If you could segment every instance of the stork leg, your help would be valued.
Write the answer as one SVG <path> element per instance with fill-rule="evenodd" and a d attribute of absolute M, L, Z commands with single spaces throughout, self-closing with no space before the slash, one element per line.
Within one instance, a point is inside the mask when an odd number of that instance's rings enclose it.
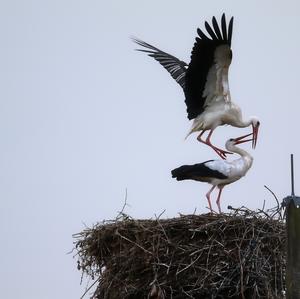
<path fill-rule="evenodd" d="M 207 130 L 203 130 L 199 135 L 197 138 L 198 141 L 203 143 L 211 147 L 221 158 L 225 160 L 226 158 L 226 154 L 232 154 L 232 153 L 221 149 L 216 147 L 217 146 L 212 145 L 210 139 L 212 134 L 214 130 L 215 129 L 211 129 L 206 139 L 207 140 L 204 140 L 201 138 L 204 133 Z"/>
<path fill-rule="evenodd" d="M 222 159 L 226 159 L 226 154 L 232 154 L 232 153 L 219 148 L 211 144 L 211 143 L 210 139 L 214 130 L 213 128 L 209 133 L 206 139 L 205 143 L 211 147 Z"/>
<path fill-rule="evenodd" d="M 220 187 L 219 186 L 219 191 L 218 196 L 216 201 L 220 215 L 222 213 L 221 210 L 220 203 L 220 199 L 222 191 L 224 187 L 224 186 Z"/>
<path fill-rule="evenodd" d="M 210 196 L 212 192 L 216 186 L 212 186 L 212 187 L 208 192 L 206 195 L 206 197 L 208 201 L 209 207 L 212 214 L 213 212 L 211 204 L 210 197 Z"/>

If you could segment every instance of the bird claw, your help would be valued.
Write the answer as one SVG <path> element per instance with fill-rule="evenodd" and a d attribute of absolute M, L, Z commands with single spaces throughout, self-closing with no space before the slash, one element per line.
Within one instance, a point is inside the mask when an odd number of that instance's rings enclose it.
<path fill-rule="evenodd" d="M 220 149 L 216 147 L 213 147 L 213 148 L 218 155 L 224 160 L 226 160 L 227 156 L 225 155 L 229 154 L 233 154 L 234 153 L 230 152 Z"/>

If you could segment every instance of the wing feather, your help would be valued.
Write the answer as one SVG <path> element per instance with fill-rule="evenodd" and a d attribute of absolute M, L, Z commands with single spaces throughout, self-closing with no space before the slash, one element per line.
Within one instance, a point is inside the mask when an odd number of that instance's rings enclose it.
<path fill-rule="evenodd" d="M 198 27 L 197 32 L 198 34 L 202 40 L 209 40 L 209 38 L 202 32 L 204 31 L 201 31 Z M 200 39 L 198 37 L 195 39 Z"/>
<path fill-rule="evenodd" d="M 222 32 L 223 34 L 223 40 L 227 41 L 227 34 L 226 19 L 224 12 L 221 19 Z"/>
<path fill-rule="evenodd" d="M 230 20 L 228 28 L 228 41 L 230 47 L 231 45 L 232 34 L 233 28 L 233 16 Z"/>
<path fill-rule="evenodd" d="M 233 18 L 231 18 L 228 28 L 228 37 L 227 34 L 227 30 L 225 14 L 223 14 L 221 18 L 221 26 L 218 25 L 215 17 L 212 18 L 212 27 L 205 21 L 205 27 L 211 39 L 200 29 L 197 29 L 198 37 L 197 36 L 192 50 L 190 63 L 186 72 L 185 81 L 185 101 L 187 108 L 188 118 L 192 119 L 198 116 L 214 101 L 222 99 L 226 101 L 230 99 L 228 79 L 228 69 L 231 62 L 232 54 L 230 47 L 232 34 Z"/>
<path fill-rule="evenodd" d="M 197 29 L 198 36 L 196 38 L 191 54 L 191 60 L 189 65 L 175 57 L 155 47 L 150 44 L 136 38 L 131 39 L 143 48 L 137 50 L 145 53 L 152 57 L 162 65 L 183 89 L 185 94 L 185 101 L 187 108 L 188 118 L 193 119 L 200 115 L 203 111 L 215 101 L 226 100 L 230 101 L 230 96 L 228 80 L 228 71 L 232 58 L 231 43 L 233 27 L 233 17 L 231 18 L 227 27 L 225 14 L 222 14 L 220 26 L 214 16 L 212 19 L 212 26 L 207 22 L 204 23 L 207 33 L 204 33 L 201 29 Z"/>
<path fill-rule="evenodd" d="M 227 175 L 224 174 L 216 169 L 211 168 L 208 162 L 218 162 L 214 160 L 210 160 L 205 162 L 192 165 L 184 165 L 177 168 L 171 171 L 172 177 L 175 178 L 180 181 L 181 180 L 186 180 L 190 179 L 192 180 L 207 181 L 208 178 L 227 179 Z"/>
<path fill-rule="evenodd" d="M 148 56 L 152 57 L 162 65 L 170 74 L 183 89 L 185 89 L 185 78 L 186 70 L 188 65 L 184 62 L 173 56 L 143 41 L 136 38 L 132 38 L 133 41 L 146 49 L 137 49 L 138 51 L 147 53 L 149 55 Z"/>
<path fill-rule="evenodd" d="M 205 22 L 205 27 L 207 31 L 213 40 L 217 40 L 218 38 L 213 30 L 207 22 Z"/>
<path fill-rule="evenodd" d="M 219 26 L 215 17 L 212 18 L 212 23 L 216 34 L 218 39 L 221 40 L 222 40 L 222 34 L 221 34 Z"/>

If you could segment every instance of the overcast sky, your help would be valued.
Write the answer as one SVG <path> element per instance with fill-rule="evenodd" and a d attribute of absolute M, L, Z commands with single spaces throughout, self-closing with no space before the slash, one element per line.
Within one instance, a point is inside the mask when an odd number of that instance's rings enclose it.
<path fill-rule="evenodd" d="M 178 182 L 171 178 L 170 170 L 183 164 L 195 163 L 217 158 L 213 151 L 196 140 L 196 134 L 183 140 L 191 125 L 186 116 L 183 92 L 180 87 L 158 63 L 144 54 L 134 51 L 135 46 L 129 39 L 132 34 L 189 63 L 197 27 L 204 28 L 204 21 L 215 15 L 219 20 L 222 12 L 235 17 L 232 42 L 233 60 L 230 70 L 230 87 L 233 100 L 240 105 L 245 116 L 257 115 L 262 123 L 257 148 L 254 152 L 249 144 L 242 145 L 254 155 L 253 166 L 246 177 L 224 189 L 221 204 L 225 213 L 227 205 L 237 206 L 244 205 L 254 209 L 262 207 L 264 199 L 269 207 L 275 204 L 272 195 L 262 186 L 267 185 L 281 198 L 290 193 L 289 155 L 294 152 L 296 165 L 296 192 L 300 187 L 300 158 L 299 125 L 300 13 L 298 1 L 233 1 L 198 1 L 161 1 L 45 0 L 12 0 L 0 2 L 0 34 L 1 38 L 0 73 L 0 196 L 1 203 L 0 216 L 1 247 L 0 252 L 0 296 L 7 299 L 22 298 L 29 299 L 80 298 L 86 286 L 80 284 L 81 273 L 76 270 L 76 261 L 69 252 L 73 247 L 72 234 L 105 219 L 113 219 L 122 208 L 127 187 L 129 206 L 125 212 L 136 218 L 149 218 L 165 210 L 164 217 L 175 217 L 180 213 L 207 212 L 205 195 L 210 185 L 190 181 Z M 221 127 L 213 135 L 213 142 L 222 147 L 226 140 L 250 132 L 251 128 L 243 129 Z"/>

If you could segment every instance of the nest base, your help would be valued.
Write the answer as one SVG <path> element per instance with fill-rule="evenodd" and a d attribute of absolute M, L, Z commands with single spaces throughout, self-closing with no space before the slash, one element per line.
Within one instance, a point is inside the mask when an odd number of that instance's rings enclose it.
<path fill-rule="evenodd" d="M 78 255 L 78 268 L 86 274 L 97 280 L 98 285 L 92 298 L 98 299 L 136 299 L 147 298 L 158 299 L 171 298 L 175 299 L 194 298 L 284 298 L 285 284 L 285 225 L 276 213 L 272 215 L 265 212 L 254 212 L 247 209 L 240 209 L 229 215 L 221 214 L 187 215 L 169 219 L 135 220 L 125 215 L 120 219 L 99 224 L 76 235 L 76 247 Z"/>

